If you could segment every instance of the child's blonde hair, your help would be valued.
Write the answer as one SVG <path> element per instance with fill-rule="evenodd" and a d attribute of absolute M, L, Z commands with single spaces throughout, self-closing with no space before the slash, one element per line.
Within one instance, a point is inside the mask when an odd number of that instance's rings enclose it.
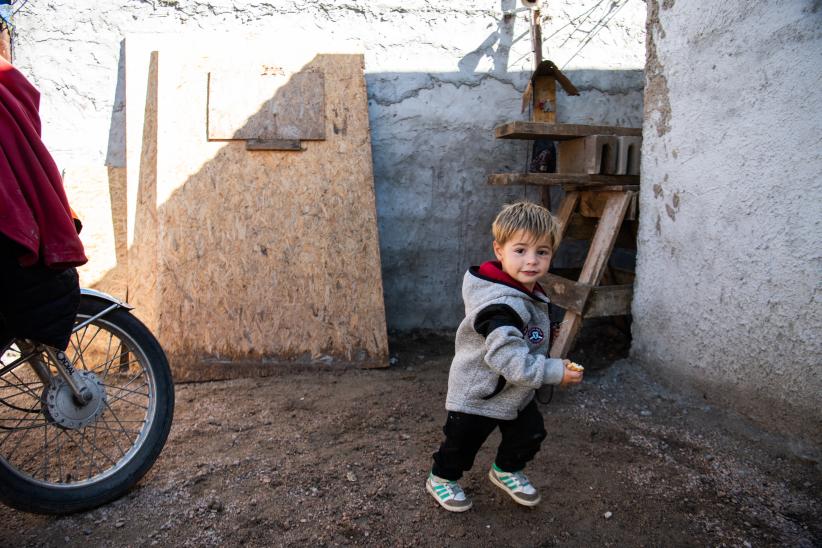
<path fill-rule="evenodd" d="M 560 228 L 558 222 L 545 207 L 529 202 L 518 202 L 511 204 L 506 204 L 499 213 L 492 224 L 492 233 L 495 239 L 500 245 L 504 245 L 514 234 L 521 230 L 530 236 L 537 240 L 547 237 L 550 242 L 551 249 L 556 250 L 560 237 Z"/>

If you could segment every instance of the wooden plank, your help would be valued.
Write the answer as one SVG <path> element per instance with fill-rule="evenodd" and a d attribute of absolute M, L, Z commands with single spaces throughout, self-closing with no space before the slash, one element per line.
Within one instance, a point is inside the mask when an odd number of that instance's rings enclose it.
<path fill-rule="evenodd" d="M 567 192 L 563 197 L 557 210 L 554 214 L 556 220 L 560 227 L 560 229 L 554 252 L 556 251 L 563 239 L 571 218 L 576 208 L 578 201 L 579 193 L 575 192 Z M 545 191 L 550 191 L 550 187 L 543 187 L 543 199 L 545 207 L 550 209 L 550 194 L 545 195 Z"/>
<path fill-rule="evenodd" d="M 581 184 L 563 184 L 562 189 L 566 191 L 582 191 L 582 190 L 590 192 L 628 192 L 626 191 L 637 192 L 639 189 L 639 185 L 613 185 L 597 186 Z"/>
<path fill-rule="evenodd" d="M 534 121 L 554 124 L 556 121 L 556 82 L 553 76 L 542 75 L 544 76 L 536 76 L 533 80 L 533 103 L 532 116 Z"/>
<path fill-rule="evenodd" d="M 582 192 L 581 194 L 579 212 L 583 217 L 596 218 L 601 217 L 604 211 L 606 203 L 610 197 L 610 193 L 600 193 Z"/>
<path fill-rule="evenodd" d="M 540 284 L 546 292 L 551 302 L 560 307 L 567 310 L 582 314 L 584 310 L 590 294 L 593 288 L 589 285 L 584 284 L 580 284 L 572 280 L 556 275 L 548 273 L 539 280 Z"/>
<path fill-rule="evenodd" d="M 590 248 L 578 282 L 585 285 L 597 286 L 606 265 L 633 193 L 629 192 L 620 193 L 614 192 L 607 195 L 608 199 Z M 566 311 L 559 334 L 550 351 L 551 357 L 559 358 L 567 355 L 582 325 L 582 314 L 571 311 Z"/>
<path fill-rule="evenodd" d="M 561 228 L 560 230 L 559 241 L 561 242 L 568 228 L 570 220 L 571 219 L 579 199 L 579 192 L 569 192 L 564 196 L 562 201 L 555 216 Z"/>
<path fill-rule="evenodd" d="M 300 140 L 272 139 L 248 139 L 246 142 L 246 150 L 261 151 L 299 151 L 303 150 Z"/>
<path fill-rule="evenodd" d="M 581 272 L 579 282 L 588 284 L 597 285 L 612 250 L 616 237 L 633 194 L 629 192 L 623 193 L 611 193 L 607 202 L 591 245 L 588 256 Z"/>
<path fill-rule="evenodd" d="M 573 185 L 574 189 L 592 189 L 605 186 L 637 186 L 639 182 L 639 176 L 595 175 L 580 173 L 538 173 L 498 173 L 490 174 L 487 179 L 487 184 L 498 186 L 508 186 L 522 184 L 545 186 Z"/>
<path fill-rule="evenodd" d="M 633 294 L 633 285 L 613 285 L 609 286 L 600 286 L 593 288 L 584 309 L 583 318 L 595 318 L 600 317 L 629 315 L 631 312 L 631 305 Z"/>
<path fill-rule="evenodd" d="M 514 139 L 541 139 L 562 140 L 573 139 L 597 134 L 610 135 L 641 136 L 642 128 L 634 128 L 614 126 L 581 125 L 577 124 L 553 124 L 537 122 L 513 121 L 501 125 L 495 128 L 495 138 Z"/>
<path fill-rule="evenodd" d="M 581 193 L 580 199 L 579 210 L 580 214 L 585 217 L 589 217 L 598 218 L 602 216 L 604 210 L 610 193 L 601 192 L 592 192 L 586 191 Z M 625 220 L 636 221 L 636 195 L 634 194 L 625 215 Z"/>
<path fill-rule="evenodd" d="M 176 374 L 194 370 L 202 360 L 264 362 L 270 364 L 313 360 L 358 366 L 389 365 L 376 213 L 367 99 L 362 54 L 317 54 L 317 43 L 289 43 L 286 37 L 272 36 L 215 41 L 210 34 L 187 37 L 186 48 L 180 48 L 179 40 L 151 34 L 127 42 L 127 150 L 129 203 L 132 189 L 143 194 L 144 182 L 152 184 L 150 199 L 129 204 L 129 230 L 134 226 L 134 246 L 128 245 L 129 298 L 135 297 L 148 316 Z M 207 90 L 205 74 L 225 67 L 228 57 L 250 67 L 280 63 L 325 74 L 326 130 L 334 139 L 309 143 L 303 152 L 247 152 L 244 141 L 222 144 L 205 141 Z M 157 99 L 152 105 L 145 96 L 148 86 L 149 56 L 159 50 Z M 152 144 L 143 140 L 153 121 L 161 142 Z M 333 255 L 345 261 L 330 270 L 322 259 Z M 131 282 L 139 278 L 141 294 L 135 294 Z M 148 257 L 134 250 L 152 245 Z M 303 337 L 304 333 L 322 333 L 322 337 Z"/>
<path fill-rule="evenodd" d="M 585 217 L 575 213 L 571 218 L 564 237 L 565 239 L 582 240 L 589 240 L 593 238 L 598 224 L 597 220 L 589 217 Z M 626 220 L 620 228 L 615 245 L 617 247 L 629 249 L 636 249 L 636 221 L 630 221 Z"/>

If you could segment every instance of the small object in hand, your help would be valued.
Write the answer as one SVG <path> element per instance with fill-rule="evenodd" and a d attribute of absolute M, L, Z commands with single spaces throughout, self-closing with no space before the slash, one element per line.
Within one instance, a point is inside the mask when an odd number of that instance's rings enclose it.
<path fill-rule="evenodd" d="M 584 371 L 584 367 L 574 362 L 570 362 L 566 364 L 566 367 L 571 370 L 576 372 L 580 372 Z"/>

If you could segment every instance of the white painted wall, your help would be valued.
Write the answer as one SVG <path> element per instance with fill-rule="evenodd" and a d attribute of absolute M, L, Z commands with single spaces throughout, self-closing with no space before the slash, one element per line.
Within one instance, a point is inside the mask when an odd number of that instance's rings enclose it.
<path fill-rule="evenodd" d="M 634 356 L 675 383 L 684 383 L 702 391 L 709 402 L 723 402 L 775 429 L 811 443 L 822 444 L 822 312 L 820 292 L 822 277 L 822 72 L 822 7 L 818 1 L 762 1 L 728 0 L 716 3 L 649 0 L 649 27 L 638 266 L 633 309 Z"/>
<path fill-rule="evenodd" d="M 495 170 L 523 170 L 528 150 L 523 143 L 494 141 L 493 126 L 512 119 L 521 119 L 520 98 L 532 65 L 527 20 L 522 12 L 506 20 L 501 11 L 520 7 L 516 0 L 392 0 L 298 0 L 286 2 L 239 2 L 235 0 L 112 0 L 31 0 L 17 16 L 16 63 L 41 89 L 45 140 L 67 174 L 68 191 L 84 203 L 116 187 L 105 167 L 125 166 L 123 36 L 139 32 L 227 31 L 239 34 L 272 33 L 287 29 L 333 36 L 344 42 L 359 41 L 365 52 L 380 241 L 389 329 L 453 328 L 461 316 L 460 282 L 465 268 L 491 257 L 489 225 L 500 204 L 525 195 L 524 189 L 487 188 L 484 177 Z M 545 55 L 565 70 L 583 94 L 577 98 L 561 96 L 559 121 L 640 126 L 642 114 L 645 3 L 641 0 L 552 0 L 544 12 Z M 88 245 L 100 242 L 93 262 L 84 272 L 84 282 L 93 283 L 109 269 L 115 256 L 109 232 L 118 228 L 89 229 Z M 111 191 L 115 210 L 119 198 Z M 537 198 L 534 188 L 527 195 Z"/>

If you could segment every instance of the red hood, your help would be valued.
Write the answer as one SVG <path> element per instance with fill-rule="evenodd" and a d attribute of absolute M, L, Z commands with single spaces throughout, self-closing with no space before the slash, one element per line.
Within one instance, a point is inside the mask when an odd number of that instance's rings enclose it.
<path fill-rule="evenodd" d="M 537 297 L 538 294 L 547 295 L 537 281 L 534 287 L 534 292 L 530 291 L 522 284 L 502 270 L 502 264 L 498 261 L 488 261 L 477 267 L 473 267 L 472 270 L 481 277 L 493 281 L 518 289 L 533 297 L 538 298 L 538 300 L 544 300 L 546 299 Z"/>
<path fill-rule="evenodd" d="M 48 266 L 58 268 L 84 264 L 87 260 L 73 222 L 59 171 L 40 137 L 41 124 L 38 111 L 40 94 L 22 74 L 0 57 L 0 233 L 21 245 L 25 252 L 18 258 L 21 266 L 31 266 L 40 262 Z"/>

